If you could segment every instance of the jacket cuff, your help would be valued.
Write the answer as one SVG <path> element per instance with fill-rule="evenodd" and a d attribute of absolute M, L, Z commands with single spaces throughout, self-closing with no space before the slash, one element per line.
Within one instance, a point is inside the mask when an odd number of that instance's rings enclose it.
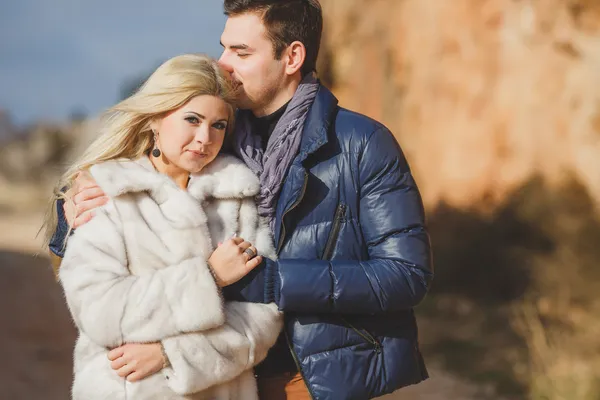
<path fill-rule="evenodd" d="M 280 286 L 279 270 L 277 261 L 273 261 L 269 259 L 266 259 L 265 276 L 265 303 L 270 303 L 274 302 L 279 306 L 280 296 Z"/>
<path fill-rule="evenodd" d="M 256 303 L 260 303 L 264 302 L 265 294 L 266 277 L 265 276 L 266 263 L 264 260 L 260 265 L 236 283 L 222 288 L 222 292 L 226 301 L 251 302 Z"/>
<path fill-rule="evenodd" d="M 63 210 L 64 200 L 59 198 L 56 203 L 57 221 L 57 225 L 54 233 L 49 243 L 49 250 L 55 255 L 60 258 L 64 258 L 65 246 L 65 242 L 69 227 Z M 73 232 L 71 230 L 71 235 Z"/>

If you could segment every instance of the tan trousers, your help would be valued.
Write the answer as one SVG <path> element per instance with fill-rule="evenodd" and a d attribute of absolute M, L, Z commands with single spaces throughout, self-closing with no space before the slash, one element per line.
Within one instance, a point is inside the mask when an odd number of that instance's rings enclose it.
<path fill-rule="evenodd" d="M 260 400 L 311 400 L 311 398 L 306 385 L 304 382 L 300 373 L 283 373 L 278 375 L 266 377 L 258 377 L 257 383 Z"/>

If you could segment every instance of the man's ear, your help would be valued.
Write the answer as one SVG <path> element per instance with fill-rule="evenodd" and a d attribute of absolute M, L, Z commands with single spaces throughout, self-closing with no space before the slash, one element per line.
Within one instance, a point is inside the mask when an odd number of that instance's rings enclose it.
<path fill-rule="evenodd" d="M 285 71 L 287 75 L 293 75 L 299 71 L 302 67 L 306 58 L 306 50 L 304 44 L 299 41 L 294 41 L 287 47 L 284 54 L 286 62 L 286 66 Z"/>

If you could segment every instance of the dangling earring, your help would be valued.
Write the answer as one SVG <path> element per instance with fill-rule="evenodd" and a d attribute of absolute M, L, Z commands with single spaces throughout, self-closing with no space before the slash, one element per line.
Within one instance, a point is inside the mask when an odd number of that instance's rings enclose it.
<path fill-rule="evenodd" d="M 156 158 L 160 157 L 161 155 L 161 151 L 158 149 L 157 144 L 157 135 L 155 131 L 153 129 L 154 137 L 154 148 L 152 151 L 152 155 Z"/>

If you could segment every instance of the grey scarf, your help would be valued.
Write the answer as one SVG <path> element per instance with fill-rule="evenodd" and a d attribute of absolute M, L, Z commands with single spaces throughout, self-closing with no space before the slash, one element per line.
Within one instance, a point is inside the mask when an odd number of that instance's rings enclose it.
<path fill-rule="evenodd" d="M 259 215 L 266 218 L 273 230 L 276 204 L 288 170 L 299 150 L 303 129 L 308 112 L 315 98 L 320 85 L 314 74 L 308 74 L 301 82 L 285 111 L 275 127 L 270 137 L 265 152 L 262 147 L 260 135 L 252 130 L 249 111 L 244 111 L 239 113 L 234 134 L 234 151 L 260 179 L 260 191 L 257 199 Z"/>

